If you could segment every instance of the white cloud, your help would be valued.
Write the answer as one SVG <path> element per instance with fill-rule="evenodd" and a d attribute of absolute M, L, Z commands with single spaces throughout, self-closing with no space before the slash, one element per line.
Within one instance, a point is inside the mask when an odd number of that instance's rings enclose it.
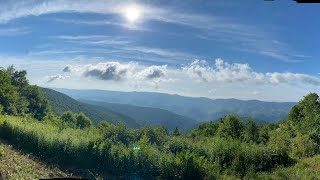
<path fill-rule="evenodd" d="M 280 84 L 295 84 L 299 83 L 313 85 L 320 85 L 320 78 L 316 76 L 311 76 L 311 75 L 295 73 L 287 72 L 282 73 L 278 72 L 272 72 L 266 73 L 256 72 L 247 64 L 242 64 L 236 63 L 230 64 L 225 62 L 221 59 L 215 59 L 215 66 L 211 66 L 205 61 L 201 61 L 197 60 L 189 65 L 182 68 L 185 73 L 192 77 L 197 77 L 202 79 L 207 82 L 210 81 L 214 81 L 230 83 L 235 82 L 244 82 L 261 83 L 277 85 Z"/>
<path fill-rule="evenodd" d="M 62 72 L 69 72 L 74 74 L 78 76 L 81 76 L 89 78 L 94 78 L 99 80 L 108 81 L 139 81 L 159 79 L 164 78 L 167 70 L 167 66 L 148 66 L 140 65 L 137 63 L 132 62 L 126 63 L 122 63 L 114 61 L 109 61 L 109 62 L 94 64 L 90 64 L 82 66 L 73 66 L 69 65 L 64 68 Z"/>
<path fill-rule="evenodd" d="M 119 81 L 123 79 L 127 75 L 127 71 L 131 68 L 131 65 L 129 64 L 121 64 L 118 62 L 108 62 L 106 63 L 100 63 L 96 65 L 89 65 L 85 66 L 83 70 L 84 70 L 83 75 L 86 77 L 94 77 L 101 80 L 110 80 Z"/>
<path fill-rule="evenodd" d="M 300 82 L 304 84 L 309 84 L 317 86 L 320 85 L 320 78 L 315 76 L 305 75 L 307 74 L 292 73 L 288 72 L 284 73 L 273 72 L 275 73 L 267 73 L 266 76 L 268 78 L 269 82 L 274 84 L 287 83 L 291 83 L 291 82 L 295 83 L 296 81 Z"/>
<path fill-rule="evenodd" d="M 159 66 L 152 65 L 148 66 L 133 62 L 123 63 L 112 61 L 92 65 L 92 64 L 81 66 L 73 66 L 69 65 L 64 68 L 63 71 L 77 74 L 86 77 L 93 77 L 97 79 L 118 81 L 122 80 L 135 81 L 146 81 L 156 79 L 169 80 L 167 79 L 184 81 L 189 78 L 193 81 L 202 81 L 206 83 L 218 82 L 226 84 L 238 83 L 264 84 L 274 85 L 287 84 L 293 85 L 297 84 L 316 85 L 314 86 L 320 85 L 320 77 L 304 74 L 285 72 L 273 72 L 263 73 L 254 71 L 248 64 L 232 63 L 231 64 L 219 58 L 215 60 L 215 63 L 212 67 L 207 61 L 201 60 L 196 60 L 190 64 L 177 69 L 168 67 L 167 65 Z"/>
<path fill-rule="evenodd" d="M 63 76 L 59 74 L 57 74 L 55 75 L 49 76 L 47 82 L 48 83 L 50 83 L 57 80 L 63 80 L 67 78 L 68 77 Z"/>
<path fill-rule="evenodd" d="M 122 22 L 118 22 L 106 20 L 88 20 L 70 19 L 54 19 L 55 21 L 64 23 L 68 24 L 83 25 L 100 26 L 104 26 L 109 25 L 121 27 L 132 30 L 137 31 L 153 31 L 153 30 L 145 28 L 141 26 L 139 26 L 135 24 L 130 24 Z"/>
<path fill-rule="evenodd" d="M 165 66 L 153 66 L 155 65 L 151 66 L 145 68 L 141 71 L 137 73 L 138 80 L 139 79 L 158 79 L 164 77 L 165 77 L 167 69 L 167 68 L 166 64 Z"/>

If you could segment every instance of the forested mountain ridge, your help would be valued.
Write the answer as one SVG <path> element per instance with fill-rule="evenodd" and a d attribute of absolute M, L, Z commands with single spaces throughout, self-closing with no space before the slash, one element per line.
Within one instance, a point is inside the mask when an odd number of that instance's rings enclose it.
<path fill-rule="evenodd" d="M 164 110 L 157 108 L 143 107 L 121 104 L 110 103 L 94 101 L 80 99 L 79 101 L 82 102 L 89 104 L 95 105 L 99 108 L 100 107 L 106 108 L 112 110 L 116 112 L 125 114 L 130 117 L 144 123 L 144 125 L 155 126 L 164 126 L 170 131 L 177 127 L 182 130 L 185 131 L 189 130 L 199 124 L 200 123 L 190 118 L 179 115 L 166 110 Z"/>
<path fill-rule="evenodd" d="M 84 103 L 79 102 L 76 100 L 66 95 L 50 89 L 45 88 L 41 88 L 49 102 L 53 111 L 54 112 L 58 115 L 62 115 L 62 113 L 66 111 L 70 111 L 75 113 L 79 113 L 82 112 L 87 116 L 96 124 L 97 124 L 102 121 L 106 121 L 112 123 L 123 123 L 127 126 L 133 128 L 137 128 L 141 126 L 136 120 L 124 115 L 105 108 L 102 109 L 96 106 Z"/>
<path fill-rule="evenodd" d="M 185 131 L 189 130 L 194 127 L 199 123 L 192 119 L 175 114 L 168 111 L 155 108 L 149 108 L 133 106 L 117 104 L 112 104 L 95 102 L 91 101 L 84 101 L 80 102 L 64 94 L 51 89 L 41 88 L 45 95 L 48 100 L 52 110 L 58 115 L 62 115 L 63 112 L 68 111 L 78 113 L 82 112 L 92 120 L 96 124 L 102 121 L 106 121 L 114 124 L 121 123 L 131 128 L 137 128 L 147 126 L 162 126 L 166 127 L 170 131 L 177 127 L 182 130 Z"/>
<path fill-rule="evenodd" d="M 210 121 L 219 119 L 219 118 L 231 113 L 236 114 L 242 117 L 246 117 L 250 116 L 256 120 L 263 121 L 273 122 L 284 119 L 286 118 L 291 108 L 298 103 L 292 102 L 266 102 L 255 100 L 248 100 L 248 101 L 233 99 L 216 99 L 187 97 L 160 93 L 146 92 L 123 92 L 117 91 L 95 90 L 85 90 L 63 89 L 54 89 L 77 99 L 82 99 L 96 101 L 101 101 L 111 103 L 124 104 L 147 107 L 158 108 L 170 111 L 180 115 L 201 121 Z"/>

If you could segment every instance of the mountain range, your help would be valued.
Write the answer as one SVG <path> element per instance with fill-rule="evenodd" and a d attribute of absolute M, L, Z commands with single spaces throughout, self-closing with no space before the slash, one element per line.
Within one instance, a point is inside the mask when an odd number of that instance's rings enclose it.
<path fill-rule="evenodd" d="M 83 99 L 79 101 L 72 98 L 64 94 L 51 89 L 42 88 L 42 90 L 49 101 L 52 109 L 57 115 L 61 115 L 64 111 L 71 111 L 77 113 L 82 112 L 92 120 L 96 124 L 102 121 L 106 121 L 113 124 L 122 123 L 131 128 L 138 128 L 148 126 L 164 126 L 170 131 L 177 127 L 182 130 L 186 131 L 194 127 L 199 123 L 193 119 L 176 114 L 169 111 L 157 108 L 142 107 L 122 104 L 109 103 L 84 100 Z"/>
<path fill-rule="evenodd" d="M 161 93 L 149 92 L 125 92 L 101 90 L 86 90 L 64 89 L 54 89 L 68 95 L 76 99 L 81 99 L 81 101 L 96 105 L 101 105 L 103 104 L 109 107 L 111 106 L 104 103 L 107 103 L 129 105 L 134 106 L 154 108 L 166 110 L 179 115 L 202 122 L 207 121 L 214 121 L 230 113 L 238 115 L 242 117 L 251 117 L 256 120 L 260 121 L 273 122 L 286 118 L 289 111 L 297 102 L 267 102 L 255 100 L 222 99 L 212 99 L 200 97 L 188 97 Z M 113 108 L 114 111 L 124 110 L 120 108 Z"/>

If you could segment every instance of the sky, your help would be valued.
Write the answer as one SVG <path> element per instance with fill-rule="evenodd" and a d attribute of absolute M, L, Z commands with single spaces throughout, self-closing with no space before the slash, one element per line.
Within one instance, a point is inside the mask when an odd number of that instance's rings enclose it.
<path fill-rule="evenodd" d="M 297 101 L 310 92 L 320 93 L 320 50 L 320 36 L 317 35 L 320 29 L 320 4 L 299 4 L 290 0 L 276 0 L 272 1 L 254 0 L 241 1 L 235 0 L 217 0 L 213 1 L 201 0 L 163 0 L 159 1 L 147 0 L 136 1 L 98 0 L 0 0 L 0 67 L 12 65 L 17 69 L 27 70 L 30 83 L 43 87 L 81 89 L 97 89 L 121 91 L 140 91 L 159 92 L 194 97 L 252 99 L 268 101 Z"/>

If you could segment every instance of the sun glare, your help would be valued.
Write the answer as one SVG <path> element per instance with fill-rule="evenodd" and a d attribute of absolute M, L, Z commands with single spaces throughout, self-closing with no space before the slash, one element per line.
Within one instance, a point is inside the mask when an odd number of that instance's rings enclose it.
<path fill-rule="evenodd" d="M 124 15 L 129 22 L 134 22 L 141 18 L 141 16 L 142 12 L 140 8 L 135 6 L 129 6 L 131 7 L 127 7 L 124 11 Z"/>

